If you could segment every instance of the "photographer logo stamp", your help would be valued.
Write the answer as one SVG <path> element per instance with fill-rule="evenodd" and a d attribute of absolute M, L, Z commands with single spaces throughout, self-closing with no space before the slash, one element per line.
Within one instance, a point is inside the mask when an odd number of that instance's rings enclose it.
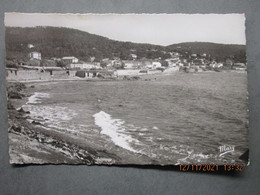
<path fill-rule="evenodd" d="M 226 154 L 231 153 L 235 151 L 235 146 L 233 145 L 223 145 L 218 147 L 220 152 L 220 155 L 218 156 L 222 156 Z"/>

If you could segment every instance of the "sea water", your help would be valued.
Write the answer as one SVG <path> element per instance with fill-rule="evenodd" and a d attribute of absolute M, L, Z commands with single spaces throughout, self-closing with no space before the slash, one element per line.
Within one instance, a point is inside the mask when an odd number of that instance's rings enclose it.
<path fill-rule="evenodd" d="M 135 81 L 100 81 L 96 82 L 74 81 L 35 84 L 34 93 L 29 99 L 24 108 L 31 112 L 31 118 L 42 122 L 46 128 L 84 139 L 87 145 L 98 150 L 103 150 L 121 157 L 130 164 L 135 163 L 135 157 L 139 159 L 145 158 L 156 164 L 211 163 L 219 164 L 232 163 L 240 163 L 239 156 L 248 149 L 248 138 L 247 89 L 246 72 L 223 72 L 182 73 L 154 75 L 149 78 Z M 219 147 L 224 145 L 232 145 L 236 149 L 231 153 L 220 155 Z"/>

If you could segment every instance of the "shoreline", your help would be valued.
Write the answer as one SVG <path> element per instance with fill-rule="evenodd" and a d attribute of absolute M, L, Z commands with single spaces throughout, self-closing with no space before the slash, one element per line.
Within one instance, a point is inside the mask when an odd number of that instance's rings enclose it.
<path fill-rule="evenodd" d="M 23 106 L 28 102 L 28 98 L 33 94 L 29 93 L 30 89 L 23 84 L 17 83 L 9 83 L 9 85 L 17 85 L 13 88 L 23 88 L 16 91 L 23 97 L 20 99 L 15 99 L 8 97 L 8 126 L 9 148 L 10 164 L 72 164 L 97 165 L 101 164 L 106 165 L 127 164 L 128 161 L 133 162 L 133 164 L 141 164 L 145 165 L 152 164 L 152 161 L 146 156 L 139 154 L 134 154 L 129 157 L 126 153 L 132 153 L 128 151 L 124 154 L 119 156 L 102 148 L 96 148 L 92 145 L 88 143 L 88 140 L 81 137 L 52 129 L 46 126 L 39 121 L 30 118 L 30 112 L 23 110 L 22 104 Z M 8 86 L 8 93 L 12 87 Z M 143 156 L 139 159 L 137 156 Z"/>
<path fill-rule="evenodd" d="M 24 83 L 33 83 L 52 82 L 60 82 L 73 81 L 92 82 L 112 81 L 132 80 L 149 79 L 153 78 L 157 76 L 162 76 L 180 74 L 191 74 L 210 73 L 214 73 L 214 72 L 218 73 L 218 72 L 208 70 L 210 71 L 194 72 L 187 73 L 179 71 L 165 72 L 158 72 L 160 71 L 150 73 L 146 73 L 128 74 L 122 74 L 117 76 L 119 77 L 104 78 L 100 78 L 96 77 L 90 78 L 91 77 L 83 78 L 77 77 L 75 76 L 61 79 L 57 78 L 47 79 L 33 79 L 29 80 L 25 79 L 8 79 L 8 76 L 7 78 L 7 82 L 12 83 L 17 83 L 15 82 Z M 228 72 L 233 70 L 224 70 L 220 72 Z M 237 72 L 247 72 L 245 71 L 234 71 Z"/>
<path fill-rule="evenodd" d="M 59 132 L 51 128 L 47 129 L 47 126 L 43 125 L 40 120 L 28 121 L 28 113 L 19 110 L 18 104 L 24 105 L 28 100 L 29 96 L 33 95 L 33 92 L 37 92 L 34 88 L 33 83 L 35 83 L 36 87 L 38 82 L 28 82 L 21 84 L 21 82 L 10 82 L 8 80 L 7 85 L 13 85 L 17 83 L 21 89 L 18 94 L 22 95 L 21 99 L 16 99 L 8 98 L 8 105 L 10 101 L 14 105 L 14 109 L 8 109 L 8 124 L 10 156 L 10 164 L 21 164 L 25 163 L 36 164 L 86 164 L 90 165 L 101 164 L 108 165 L 115 164 L 126 164 L 130 162 L 133 164 L 141 164 L 146 165 L 154 163 L 156 162 L 143 155 L 139 155 L 130 153 L 121 155 L 117 155 L 117 153 L 112 153 L 104 149 L 96 148 L 89 144 L 87 139 L 83 139 L 75 135 Z M 182 72 L 178 73 L 164 74 L 162 73 L 158 74 L 142 75 L 140 81 L 145 81 L 145 78 L 158 78 L 158 75 L 162 80 L 165 75 L 184 74 L 188 74 Z M 190 73 L 191 76 L 196 74 L 204 75 L 203 71 L 198 73 Z M 90 81 L 103 81 L 106 79 L 94 79 Z M 128 80 L 109 80 L 112 81 L 126 81 Z M 57 82 L 55 81 L 41 81 L 44 82 Z M 214 73 L 215 76 L 220 73 Z M 22 85 L 27 86 L 25 89 Z M 125 156 L 127 158 L 121 158 Z M 80 80 L 81 81 L 87 81 L 85 80 Z"/>
<path fill-rule="evenodd" d="M 10 164 L 22 164 L 26 163 L 35 164 L 33 163 L 42 164 L 88 164 L 86 165 L 94 164 L 98 164 L 97 159 L 96 161 L 95 156 L 103 156 L 103 158 L 108 159 L 107 164 L 113 163 L 113 159 L 121 160 L 115 155 L 110 154 L 100 151 L 96 151 L 90 147 L 86 146 L 83 140 L 79 140 L 69 136 L 61 132 L 55 131 L 46 130 L 43 125 L 39 122 L 35 121 L 30 122 L 26 119 L 30 119 L 30 113 L 23 110 L 21 105 L 19 109 L 19 104 L 25 105 L 28 100 L 28 96 L 23 85 L 17 84 L 15 85 L 20 86 L 24 89 L 17 90 L 22 97 L 19 101 L 12 101 L 15 99 L 8 97 L 8 128 L 9 144 L 9 148 Z M 11 87 L 9 86 L 9 93 Z"/>
<path fill-rule="evenodd" d="M 39 122 L 35 121 L 30 122 L 26 120 L 30 117 L 25 113 L 19 110 L 8 111 L 9 115 L 8 124 L 9 148 L 10 164 L 22 164 L 26 163 L 35 164 L 82 164 L 90 165 L 95 164 L 100 164 L 98 160 L 99 158 L 106 159 L 101 163 L 109 165 L 116 162 L 120 162 L 121 159 L 117 155 L 109 153 L 105 151 L 97 150 L 85 144 L 85 140 L 68 135 L 64 133 L 47 129 Z M 36 161 L 32 160 L 30 159 L 36 159 Z"/>

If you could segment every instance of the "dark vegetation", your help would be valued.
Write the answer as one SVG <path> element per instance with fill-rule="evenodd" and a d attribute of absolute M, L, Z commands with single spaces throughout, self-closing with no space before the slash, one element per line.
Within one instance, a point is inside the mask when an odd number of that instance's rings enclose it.
<path fill-rule="evenodd" d="M 26 88 L 26 86 L 22 83 L 10 83 L 9 85 L 8 83 L 7 90 L 7 94 L 8 98 L 15 99 L 23 99 L 21 98 L 25 96 L 20 92 Z"/>
<path fill-rule="evenodd" d="M 131 53 L 137 54 L 138 59 L 146 58 L 151 59 L 155 59 L 161 57 L 162 60 L 170 57 L 169 52 L 175 51 L 181 53 L 184 58 L 189 56 L 190 54 L 195 53 L 201 55 L 204 53 L 210 54 L 209 59 L 215 59 L 218 61 L 223 61 L 228 58 L 231 58 L 238 62 L 246 62 L 246 49 L 244 45 L 230 45 L 198 42 L 174 44 L 165 47 L 156 45 L 116 41 L 104 37 L 73 29 L 56 27 L 42 27 L 30 28 L 10 27 L 6 27 L 6 50 L 7 60 L 18 60 L 19 62 L 28 61 L 28 53 L 31 51 L 37 51 L 42 53 L 42 58 L 48 59 L 52 57 L 74 56 L 84 61 L 88 61 L 91 57 L 95 57 L 95 61 L 99 61 L 104 58 L 111 58 L 118 57 L 123 60 L 132 60 Z M 28 48 L 27 44 L 33 44 L 35 48 Z"/>
<path fill-rule="evenodd" d="M 176 50 L 185 55 L 185 53 L 187 54 L 193 53 L 201 55 L 204 53 L 209 54 L 211 59 L 214 59 L 218 61 L 223 61 L 227 59 L 228 58 L 233 58 L 235 62 L 239 62 L 246 63 L 246 46 L 244 45 L 221 44 L 202 42 L 188 42 L 186 43 L 175 44 L 168 46 L 167 45 L 168 50 Z"/>

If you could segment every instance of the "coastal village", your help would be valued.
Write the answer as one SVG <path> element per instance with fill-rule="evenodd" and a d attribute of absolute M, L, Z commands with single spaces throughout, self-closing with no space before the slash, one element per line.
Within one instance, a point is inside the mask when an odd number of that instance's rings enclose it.
<path fill-rule="evenodd" d="M 208 71 L 214 71 L 219 72 L 223 70 L 239 70 L 241 71 L 246 70 L 246 64 L 244 63 L 235 62 L 232 58 L 232 56 L 224 61 L 219 61 L 212 59 L 210 55 L 205 53 L 199 54 L 194 53 L 190 54 L 187 51 L 184 55 L 176 51 L 172 51 L 168 52 L 164 51 L 162 52 L 169 57 L 165 59 L 159 57 L 155 59 L 139 58 L 134 49 L 130 50 L 133 52 L 129 55 L 127 60 L 120 59 L 120 57 L 106 58 L 97 61 L 95 57 L 90 57 L 88 61 L 84 61 L 74 56 L 53 57 L 49 58 L 44 57 L 39 51 L 34 50 L 34 44 L 28 44 L 27 47 L 32 51 L 28 53 L 28 61 L 23 61 L 15 60 L 6 62 L 7 69 L 7 79 L 14 79 L 22 80 L 23 78 L 30 79 L 45 79 L 44 75 L 48 77 L 53 77 L 57 76 L 61 78 L 71 77 L 88 78 L 116 78 L 121 76 L 138 75 L 158 73 L 183 72 L 188 73 Z M 29 72 L 31 76 L 28 75 Z"/>
<path fill-rule="evenodd" d="M 147 18 L 153 29 L 147 27 L 145 22 L 130 16 L 132 23 L 127 22 L 129 15 L 106 16 L 108 20 L 94 15 L 81 17 L 77 14 L 74 20 L 70 20 L 67 13 L 60 16 L 60 20 L 50 13 L 52 26 L 30 26 L 31 21 L 41 25 L 47 22 L 29 14 L 24 27 L 18 22 L 18 26 L 5 24 L 5 45 L 6 103 L 8 118 L 9 158 L 10 164 L 66 164 L 107 165 L 161 165 L 198 164 L 216 163 L 221 164 L 248 164 L 248 147 L 248 126 L 246 69 L 247 71 L 246 48 L 244 42 L 232 42 L 216 43 L 215 38 L 224 36 L 223 29 L 205 25 L 205 20 L 199 19 L 203 26 L 214 31 L 204 40 L 210 42 L 199 42 L 191 36 L 199 29 L 199 38 L 204 29 L 196 28 L 187 29 L 190 25 L 185 24 L 184 20 L 180 20 L 180 25 L 186 28 L 180 31 L 184 39 L 175 33 L 179 26 L 175 24 L 175 17 L 169 15 L 169 23 L 164 22 L 166 16 L 152 16 Z M 68 26 L 80 20 L 88 27 L 88 21 L 93 21 L 93 26 L 115 34 L 114 38 L 108 34 L 104 37 L 88 28 L 89 32 Z M 238 146 L 235 152 L 223 157 L 219 147 L 224 144 Z M 123 39 L 123 29 L 136 34 L 140 39 L 134 41 L 128 33 Z M 110 22 L 118 19 L 122 22 L 112 26 Z M 158 42 L 153 41 L 158 38 L 163 38 Z M 148 16 L 135 14 L 136 17 Z M 139 21 L 141 26 L 134 27 Z M 237 31 L 232 31 L 231 36 Z M 244 19 L 240 31 L 244 25 Z M 233 22 L 227 24 L 232 26 Z M 97 21 L 102 21 L 102 25 Z"/>

